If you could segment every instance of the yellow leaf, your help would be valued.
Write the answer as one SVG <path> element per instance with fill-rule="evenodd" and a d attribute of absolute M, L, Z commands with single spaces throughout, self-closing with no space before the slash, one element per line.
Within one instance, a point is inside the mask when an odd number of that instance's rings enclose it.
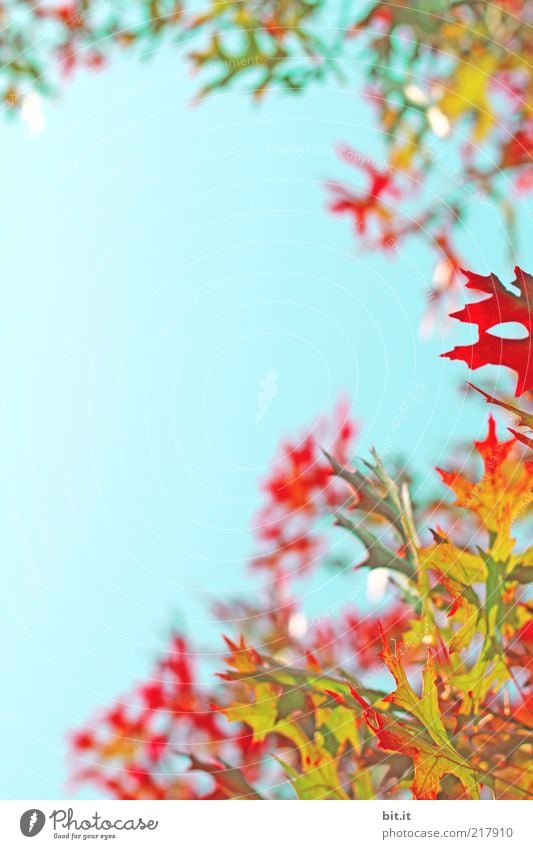
<path fill-rule="evenodd" d="M 514 542 L 511 536 L 512 524 L 523 517 L 532 500 L 533 480 L 533 463 L 523 461 L 517 451 L 517 442 L 514 438 L 500 442 L 497 437 L 495 420 L 490 416 L 487 439 L 473 443 L 485 466 L 480 481 L 472 482 L 461 474 L 437 469 L 443 480 L 454 492 L 457 498 L 456 504 L 477 514 L 485 528 L 498 536 L 491 554 L 496 561 L 504 562 L 510 556 Z"/>
<path fill-rule="evenodd" d="M 498 66 L 499 59 L 497 54 L 485 50 L 481 55 L 472 56 L 458 64 L 454 74 L 446 80 L 446 91 L 439 103 L 441 111 L 452 121 L 462 119 L 466 113 L 474 113 L 474 128 L 473 137 L 478 141 L 484 140 L 496 122 L 488 95 L 488 90 L 493 73 Z"/>

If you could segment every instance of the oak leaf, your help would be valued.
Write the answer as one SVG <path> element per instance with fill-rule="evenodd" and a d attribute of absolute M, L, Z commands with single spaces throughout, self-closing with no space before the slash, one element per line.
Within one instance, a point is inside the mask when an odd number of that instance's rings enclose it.
<path fill-rule="evenodd" d="M 392 652 L 384 638 L 384 649 L 382 656 L 397 685 L 396 690 L 384 699 L 396 707 L 411 714 L 419 723 L 414 725 L 395 720 L 374 709 L 350 686 L 350 693 L 363 708 L 365 720 L 369 728 L 377 737 L 379 747 L 386 751 L 399 753 L 410 758 L 413 762 L 414 776 L 411 789 L 415 799 L 436 799 L 443 777 L 451 774 L 461 783 L 467 796 L 472 799 L 479 799 L 479 789 L 476 770 L 454 747 L 445 728 L 440 711 L 433 658 L 430 654 L 423 671 L 423 687 L 421 697 L 414 691 L 408 679 L 401 656 L 397 647 Z"/>
<path fill-rule="evenodd" d="M 533 324 L 533 277 L 516 266 L 515 270 L 516 278 L 511 284 L 519 290 L 519 296 L 506 289 L 495 274 L 484 276 L 468 271 L 463 272 L 467 278 L 466 288 L 484 293 L 489 297 L 479 301 L 465 305 L 462 309 L 451 314 L 452 317 L 465 323 L 476 324 L 480 333 L 478 341 L 470 345 L 459 346 L 441 355 L 453 360 L 462 360 L 473 370 L 489 364 L 505 366 L 515 371 L 517 375 L 516 397 L 533 388 L 533 353 L 531 343 Z M 502 338 L 490 332 L 500 324 L 517 323 L 527 329 L 528 337 L 521 339 Z"/>

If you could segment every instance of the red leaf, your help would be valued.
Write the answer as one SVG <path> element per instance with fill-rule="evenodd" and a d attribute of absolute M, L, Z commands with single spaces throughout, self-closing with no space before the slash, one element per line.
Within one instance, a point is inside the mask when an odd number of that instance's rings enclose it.
<path fill-rule="evenodd" d="M 533 439 L 512 428 L 509 428 L 509 431 L 514 435 L 516 439 L 524 444 L 533 450 Z"/>
<path fill-rule="evenodd" d="M 441 356 L 454 360 L 462 360 L 473 370 L 486 365 L 502 365 L 515 371 L 517 375 L 516 397 L 533 388 L 533 357 L 531 351 L 531 338 L 533 326 L 533 277 L 516 266 L 516 278 L 512 285 L 520 289 L 520 296 L 515 295 L 506 289 L 495 274 L 484 276 L 467 271 L 463 272 L 467 278 L 466 288 L 486 293 L 488 297 L 481 301 L 469 304 L 450 316 L 466 323 L 477 324 L 479 332 L 478 341 L 471 345 L 459 346 Z M 510 322 L 519 323 L 529 332 L 526 339 L 506 339 L 492 335 L 489 331 L 497 325 Z"/>

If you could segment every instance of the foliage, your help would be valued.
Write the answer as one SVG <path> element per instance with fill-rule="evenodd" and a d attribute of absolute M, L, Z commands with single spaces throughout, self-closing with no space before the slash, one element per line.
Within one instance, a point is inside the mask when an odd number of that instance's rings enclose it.
<path fill-rule="evenodd" d="M 256 518 L 256 548 L 249 566 L 263 581 L 256 595 L 213 605 L 216 618 L 241 623 L 244 633 L 227 636 L 226 665 L 216 685 L 199 683 L 208 671 L 184 635 L 175 635 L 147 681 L 71 736 L 72 776 L 118 798 L 410 798 L 530 798 L 533 792 L 531 765 L 531 603 L 527 591 L 533 568 L 525 527 L 531 515 L 533 465 L 526 452 L 533 440 L 520 429 L 502 441 L 490 417 L 487 437 L 473 444 L 483 466 L 480 476 L 457 456 L 440 476 L 457 501 L 413 502 L 406 470 L 391 473 L 375 453 L 367 463 L 352 462 L 354 427 L 342 403 L 330 423 L 323 421 L 299 441 L 286 443 L 264 486 L 265 505 Z M 427 240 L 439 254 L 430 294 L 432 321 L 442 297 L 457 289 L 461 264 L 456 235 L 472 204 L 496 203 L 514 240 L 516 196 L 532 188 L 532 0 L 443 0 L 372 2 L 356 14 L 344 3 L 303 0 L 209 0 L 204 6 L 173 0 L 5 1 L 0 8 L 0 95 L 7 110 L 31 118 L 38 97 L 60 92 L 64 78 L 80 68 L 101 69 L 123 51 L 147 57 L 164 44 L 179 47 L 200 79 L 198 98 L 243 81 L 257 99 L 276 86 L 295 92 L 323 79 L 347 80 L 353 63 L 364 69 L 363 91 L 375 110 L 384 148 L 375 159 L 345 144 L 338 153 L 366 184 L 329 183 L 331 211 L 351 218 L 361 246 L 398 254 L 412 235 Z M 518 268 L 514 295 L 494 276 L 467 274 L 469 286 L 487 297 L 452 314 L 459 321 L 478 326 L 479 339 L 445 354 L 476 369 L 490 363 L 514 370 L 518 402 L 475 387 L 489 402 L 518 417 L 518 427 L 533 431 L 531 349 L 531 277 Z M 356 568 L 369 576 L 370 597 L 353 599 L 313 619 L 301 601 L 317 576 L 325 572 L 329 581 L 345 581 L 346 563 L 335 558 L 331 542 L 343 533 L 363 555 Z M 527 339 L 498 336 L 494 328 L 510 321 L 523 325 Z"/>
<path fill-rule="evenodd" d="M 490 364 L 503 366 L 514 371 L 517 377 L 515 397 L 521 396 L 529 403 L 533 386 L 533 364 L 531 360 L 531 347 L 533 287 L 533 278 L 518 267 L 514 270 L 517 278 L 511 283 L 517 294 L 505 288 L 496 275 L 492 274 L 486 277 L 468 272 L 464 272 L 468 280 L 466 287 L 489 297 L 469 304 L 450 316 L 464 323 L 478 325 L 478 338 L 473 344 L 457 347 L 443 355 L 453 360 L 462 360 L 473 370 Z M 494 397 L 486 391 L 470 384 L 489 403 L 497 405 L 511 413 L 518 419 L 518 425 L 533 431 L 533 414 L 512 403 Z M 522 432 L 510 429 L 514 436 L 528 446 L 533 448 L 533 439 Z M 527 334 L 519 338 L 508 336 L 513 328 Z"/>
<path fill-rule="evenodd" d="M 397 253 L 411 234 L 428 242 L 438 254 L 430 295 L 429 321 L 433 321 L 441 298 L 457 287 L 461 263 L 455 236 L 469 209 L 493 203 L 499 208 L 512 240 L 517 210 L 511 195 L 528 193 L 533 183 L 532 155 L 533 129 L 531 106 L 533 79 L 531 71 L 533 3 L 524 0 L 494 2 L 437 0 L 414 4 L 401 0 L 395 3 L 372 2 L 369 11 L 354 22 L 350 35 L 355 44 L 361 44 L 367 67 L 367 96 L 376 111 L 384 149 L 382 161 L 372 161 L 362 153 L 343 146 L 340 156 L 367 174 L 368 188 L 352 188 L 338 182 L 331 184 L 331 211 L 350 216 L 366 247 Z"/>
<path fill-rule="evenodd" d="M 501 441 L 491 417 L 487 437 L 472 446 L 483 467 L 479 475 L 471 459 L 454 470 L 438 470 L 443 483 L 456 495 L 456 505 L 413 503 L 405 471 L 391 477 L 375 452 L 367 463 L 350 462 L 355 429 L 343 401 L 329 423 L 323 420 L 298 442 L 287 441 L 263 487 L 267 501 L 256 520 L 257 551 L 250 568 L 266 577 L 257 599 L 239 599 L 215 606 L 215 614 L 228 622 L 242 622 L 245 632 L 225 638 L 228 651 L 218 685 L 199 684 L 194 651 L 182 636 L 173 636 L 167 656 L 159 661 L 150 679 L 137 687 L 133 695 L 100 714 L 72 737 L 72 775 L 118 798 L 314 798 L 337 799 L 400 798 L 530 798 L 533 794 L 531 763 L 531 667 L 532 607 L 526 591 L 532 575 L 531 550 L 520 542 L 532 511 L 533 465 L 516 436 Z M 331 569 L 331 533 L 348 535 L 363 553 L 356 567 L 360 574 L 387 577 L 379 598 L 348 600 L 313 619 L 302 602 L 320 570 Z M 337 564 L 332 580 L 344 581 L 351 571 Z M 335 514 L 336 532 L 325 526 L 329 514 Z M 333 453 L 321 454 L 320 443 L 328 445 Z"/>
<path fill-rule="evenodd" d="M 397 254 L 412 235 L 427 243 L 438 256 L 429 291 L 428 328 L 433 324 L 444 296 L 447 303 L 457 290 L 461 260 L 456 236 L 470 208 L 494 203 L 502 215 L 511 242 L 515 239 L 516 195 L 525 195 L 533 188 L 532 42 L 533 0 L 426 0 L 422 3 L 374 1 L 355 11 L 341 0 L 205 0 L 205 5 L 183 0 L 74 0 L 67 2 L 32 0 L 2 3 L 0 96 L 11 111 L 21 110 L 31 126 L 42 127 L 36 94 L 50 95 L 61 89 L 62 79 L 78 68 L 102 68 L 123 50 L 147 57 L 164 44 L 180 48 L 193 72 L 200 75 L 198 98 L 241 82 L 257 99 L 274 86 L 296 93 L 319 81 L 352 82 L 352 67 L 362 69 L 354 82 L 375 110 L 383 153 L 373 158 L 344 144 L 339 150 L 340 157 L 360 172 L 355 186 L 340 178 L 329 183 L 331 212 L 350 217 L 362 248 Z"/>
<path fill-rule="evenodd" d="M 273 84 L 296 90 L 322 76 L 329 65 L 329 45 L 323 44 L 313 23 L 323 6 L 321 0 L 245 0 L 206 0 L 205 4 L 175 0 L 76 0 L 69 2 L 30 0 L 22 3 L 8 0 L 1 5 L 2 20 L 0 51 L 2 58 L 1 82 L 4 102 L 10 106 L 20 106 L 31 91 L 49 95 L 59 89 L 61 76 L 69 75 L 78 68 L 100 68 L 122 49 L 146 56 L 168 43 L 183 49 L 193 70 L 205 72 L 207 79 L 200 89 L 200 96 L 228 85 L 241 76 L 253 77 L 252 90 L 257 97 Z"/>
<path fill-rule="evenodd" d="M 518 296 L 506 289 L 495 275 L 484 276 L 466 272 L 468 280 L 466 287 L 487 295 L 483 300 L 468 304 L 461 310 L 452 314 L 453 318 L 478 326 L 479 338 L 473 345 L 458 347 L 444 355 L 452 359 L 460 359 L 465 361 L 472 370 L 489 364 L 504 365 L 517 373 L 516 396 L 533 389 L 533 365 L 530 361 L 529 351 L 532 322 L 530 307 L 533 296 L 533 278 L 517 267 L 516 272 L 517 277 L 512 284 L 518 291 Z M 495 336 L 492 332 L 497 325 L 515 323 L 521 325 L 527 333 L 526 338 L 516 339 Z"/>

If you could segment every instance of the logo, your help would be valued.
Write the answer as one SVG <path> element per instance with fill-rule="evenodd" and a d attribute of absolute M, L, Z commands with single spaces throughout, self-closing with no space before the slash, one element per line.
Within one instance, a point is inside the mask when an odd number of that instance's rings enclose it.
<path fill-rule="evenodd" d="M 151 831 L 158 829 L 159 821 L 150 819 L 146 821 L 141 817 L 137 816 L 112 820 L 105 817 L 97 811 L 81 819 L 77 819 L 72 808 L 66 809 L 54 809 L 49 816 L 54 837 L 60 838 L 83 837 L 83 839 L 99 837 L 105 839 L 120 836 L 116 832 Z M 44 827 L 47 817 L 41 810 L 33 808 L 24 812 L 20 818 L 20 830 L 25 837 L 33 837 L 39 834 Z"/>
<path fill-rule="evenodd" d="M 45 825 L 46 818 L 44 813 L 37 809 L 30 809 L 23 813 L 20 819 L 20 829 L 23 835 L 27 837 L 33 837 L 39 834 Z"/>

